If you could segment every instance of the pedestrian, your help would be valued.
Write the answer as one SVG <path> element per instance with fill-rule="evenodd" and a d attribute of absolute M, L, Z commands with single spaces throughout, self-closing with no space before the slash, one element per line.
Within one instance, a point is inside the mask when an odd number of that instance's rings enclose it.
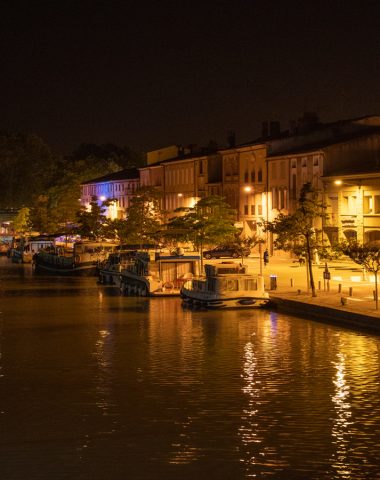
<path fill-rule="evenodd" d="M 264 252 L 263 256 L 264 266 L 266 266 L 266 265 L 269 261 L 269 253 L 267 249 Z"/>

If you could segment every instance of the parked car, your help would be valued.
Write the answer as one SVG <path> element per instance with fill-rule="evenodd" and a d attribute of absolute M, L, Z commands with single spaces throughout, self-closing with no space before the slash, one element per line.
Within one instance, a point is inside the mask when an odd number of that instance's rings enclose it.
<path fill-rule="evenodd" d="M 216 258 L 226 257 L 233 258 L 240 258 L 241 256 L 240 251 L 237 250 L 236 247 L 230 246 L 220 246 L 210 250 L 203 251 L 203 257 L 207 259 Z M 249 248 L 245 248 L 243 254 L 243 256 L 247 257 L 251 253 Z"/>

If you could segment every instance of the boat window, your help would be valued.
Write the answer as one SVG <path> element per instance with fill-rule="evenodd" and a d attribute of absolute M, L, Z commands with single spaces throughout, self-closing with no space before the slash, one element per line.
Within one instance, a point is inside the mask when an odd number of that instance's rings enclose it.
<path fill-rule="evenodd" d="M 228 279 L 227 281 L 226 290 L 231 291 L 237 291 L 238 289 L 238 280 L 236 280 Z"/>
<path fill-rule="evenodd" d="M 245 290 L 257 290 L 257 280 L 255 279 L 246 279 L 244 280 L 245 284 Z"/>

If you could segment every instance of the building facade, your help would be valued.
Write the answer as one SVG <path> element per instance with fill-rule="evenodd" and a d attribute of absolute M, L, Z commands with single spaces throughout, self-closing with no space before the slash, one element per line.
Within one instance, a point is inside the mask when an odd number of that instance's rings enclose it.
<path fill-rule="evenodd" d="M 81 184 L 81 197 L 80 202 L 82 207 L 89 209 L 91 202 L 97 202 L 100 207 L 105 200 L 111 202 L 106 208 L 105 215 L 109 218 L 113 219 L 117 218 L 122 219 L 126 218 L 126 211 L 135 192 L 140 186 L 139 172 L 136 168 L 132 168 L 109 174 L 86 182 Z"/>
<path fill-rule="evenodd" d="M 153 187 L 162 193 L 162 207 L 167 213 L 167 218 L 180 214 L 176 209 L 192 207 L 202 197 L 213 195 L 222 195 L 237 213 L 236 222 L 245 236 L 258 235 L 266 241 L 266 246 L 272 250 L 273 240 L 262 229 L 263 221 L 273 221 L 280 213 L 289 214 L 295 211 L 302 187 L 305 183 L 309 183 L 320 192 L 321 199 L 327 206 L 327 219 L 316 219 L 315 227 L 327 244 L 333 244 L 343 239 L 357 238 L 361 242 L 380 242 L 380 116 L 369 116 L 358 119 L 336 122 L 332 124 L 317 124 L 308 130 L 303 127 L 298 130 L 261 138 L 250 143 L 211 151 L 200 151 L 175 145 L 147 153 L 147 165 L 139 169 L 125 170 L 87 182 L 82 185 L 81 204 L 87 207 L 94 199 L 99 202 L 108 199 L 115 199 L 106 212 L 111 218 L 124 218 L 132 196 L 139 186 Z"/>

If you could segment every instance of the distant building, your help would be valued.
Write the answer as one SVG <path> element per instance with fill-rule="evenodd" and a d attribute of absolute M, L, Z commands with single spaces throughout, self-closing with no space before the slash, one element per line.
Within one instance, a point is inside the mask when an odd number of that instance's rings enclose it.
<path fill-rule="evenodd" d="M 322 218 L 316 222 L 315 228 L 323 233 L 324 239 L 328 244 L 333 244 L 340 240 L 355 238 L 361 242 L 380 241 L 380 116 L 369 116 L 357 119 L 340 121 L 325 125 L 320 125 L 314 130 L 293 135 L 286 138 L 267 142 L 268 182 L 268 191 L 271 198 L 268 216 L 271 221 L 280 213 L 292 213 L 296 207 L 302 186 L 306 183 L 311 183 L 313 187 L 321 192 L 321 199 L 326 203 L 328 218 L 322 222 Z M 335 180 L 341 180 L 340 186 L 336 184 Z"/>
<path fill-rule="evenodd" d="M 139 171 L 135 168 L 126 169 L 100 177 L 81 183 L 81 207 L 89 208 L 91 202 L 95 201 L 100 205 L 107 200 L 114 200 L 107 208 L 105 214 L 108 217 L 113 219 L 118 218 L 122 219 L 126 217 L 126 210 L 129 206 L 131 198 L 140 184 Z"/>
<path fill-rule="evenodd" d="M 228 148 L 219 151 L 222 158 L 222 194 L 226 200 L 237 212 L 237 220 L 238 224 L 242 229 L 243 234 L 247 236 L 260 235 L 260 228 L 258 229 L 261 220 L 266 217 L 266 206 L 267 202 L 266 185 L 266 145 L 263 143 L 253 143 Z"/>
<path fill-rule="evenodd" d="M 173 147 L 147 153 L 148 162 L 147 166 L 140 168 L 140 178 L 141 186 L 150 186 L 159 190 L 162 194 L 162 207 L 167 213 L 168 218 L 177 214 L 175 210 L 182 207 L 187 208 L 192 207 L 199 199 L 208 195 L 214 195 L 221 194 L 221 179 L 222 175 L 221 156 L 215 151 L 195 151 L 195 148 L 183 148 L 179 146 Z M 155 164 L 152 160 L 157 160 Z"/>

